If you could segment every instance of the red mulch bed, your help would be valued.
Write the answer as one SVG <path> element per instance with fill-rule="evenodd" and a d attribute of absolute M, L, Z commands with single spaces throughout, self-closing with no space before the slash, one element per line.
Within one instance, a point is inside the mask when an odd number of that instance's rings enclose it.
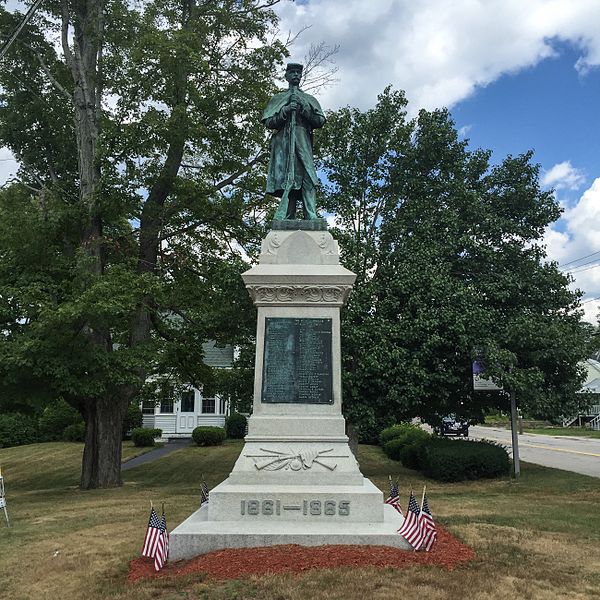
<path fill-rule="evenodd" d="M 459 541 L 438 525 L 438 539 L 430 552 L 413 552 L 382 546 L 358 546 L 332 545 L 309 547 L 297 545 L 286 545 L 267 547 L 226 549 L 199 556 L 189 560 L 169 563 L 158 573 L 154 572 L 153 560 L 146 558 L 136 558 L 130 562 L 128 581 L 133 582 L 138 580 L 159 577 L 169 577 L 199 573 L 203 574 L 212 580 L 238 579 L 253 575 L 259 576 L 278 573 L 300 573 L 313 569 L 326 569 L 340 567 L 384 567 L 402 568 L 420 564 L 441 566 L 449 570 L 474 558 L 475 554 L 471 548 Z"/>

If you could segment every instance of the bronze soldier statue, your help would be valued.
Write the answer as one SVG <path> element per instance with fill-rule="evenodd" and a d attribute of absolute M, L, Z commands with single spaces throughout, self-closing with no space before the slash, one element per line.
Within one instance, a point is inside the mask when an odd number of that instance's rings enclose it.
<path fill-rule="evenodd" d="M 312 145 L 312 133 L 314 129 L 322 127 L 326 119 L 317 100 L 299 89 L 303 66 L 296 63 L 288 63 L 285 76 L 289 84 L 289 89 L 274 96 L 269 102 L 263 114 L 262 121 L 267 128 L 275 130 L 271 140 L 271 150 L 266 192 L 282 199 L 274 217 L 275 221 L 295 219 L 298 201 L 302 200 L 304 220 L 319 219 L 316 210 L 316 187 L 318 180 L 314 164 Z"/>

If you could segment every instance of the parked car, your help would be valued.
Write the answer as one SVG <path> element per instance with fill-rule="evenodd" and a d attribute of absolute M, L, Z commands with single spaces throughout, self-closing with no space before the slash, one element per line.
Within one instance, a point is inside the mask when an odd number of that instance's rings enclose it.
<path fill-rule="evenodd" d="M 469 431 L 469 422 L 466 420 L 454 415 L 449 415 L 442 418 L 441 426 L 439 430 L 440 435 L 445 436 L 455 435 L 457 436 L 461 435 L 467 438 Z"/>

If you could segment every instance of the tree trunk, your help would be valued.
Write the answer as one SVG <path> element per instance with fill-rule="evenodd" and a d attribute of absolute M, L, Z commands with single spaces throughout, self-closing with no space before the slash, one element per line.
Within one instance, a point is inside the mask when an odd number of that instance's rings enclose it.
<path fill-rule="evenodd" d="M 353 424 L 346 420 L 345 427 L 346 431 L 346 435 L 347 435 L 349 439 L 348 443 L 350 448 L 356 459 L 358 454 L 358 446 L 359 442 L 357 429 L 355 428 Z"/>
<path fill-rule="evenodd" d="M 89 400 L 85 403 L 84 414 L 86 425 L 86 434 L 82 465 L 82 471 L 80 485 L 81 489 L 88 489 L 116 487 L 122 485 L 120 472 L 121 464 L 122 432 L 122 423 L 128 406 L 127 402 L 108 397 Z"/>

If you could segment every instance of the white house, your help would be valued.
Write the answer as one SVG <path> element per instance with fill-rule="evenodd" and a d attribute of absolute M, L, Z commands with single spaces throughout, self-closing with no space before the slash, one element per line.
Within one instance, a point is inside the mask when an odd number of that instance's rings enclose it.
<path fill-rule="evenodd" d="M 586 378 L 583 386 L 579 393 L 593 393 L 596 400 L 600 398 L 600 361 L 591 358 L 586 360 L 583 364 L 586 371 Z M 595 430 L 600 430 L 600 404 L 595 404 L 590 407 L 586 414 L 581 414 L 572 416 L 563 420 L 563 426 L 568 426 L 576 424 L 580 427 L 585 426 Z M 595 355 L 596 359 L 599 356 Z"/>
<path fill-rule="evenodd" d="M 199 389 L 190 386 L 177 394 L 172 387 L 166 391 L 158 404 L 153 401 L 145 401 L 141 403 L 144 428 L 161 428 L 163 437 L 190 437 L 193 430 L 198 426 L 213 426 L 224 427 L 226 417 L 229 413 L 229 403 L 225 398 L 213 397 L 204 397 Z M 214 341 L 203 344 L 204 356 L 204 362 L 211 367 L 222 368 L 232 368 L 233 362 L 233 346 L 218 346 Z"/>

